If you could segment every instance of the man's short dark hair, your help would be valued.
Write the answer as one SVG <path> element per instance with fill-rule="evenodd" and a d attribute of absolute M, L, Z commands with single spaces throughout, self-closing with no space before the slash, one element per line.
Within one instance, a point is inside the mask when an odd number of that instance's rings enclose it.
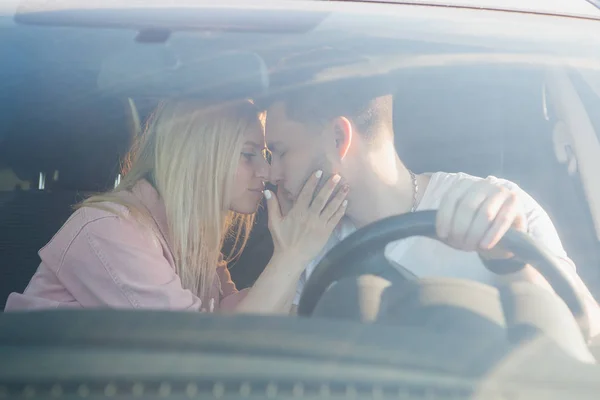
<path fill-rule="evenodd" d="M 393 116 L 393 104 L 392 95 L 388 94 L 382 78 L 370 78 L 347 76 L 325 82 L 315 82 L 315 75 L 330 67 L 343 67 L 359 63 L 361 59 L 356 54 L 326 49 L 285 59 L 284 66 L 278 65 L 283 72 L 278 75 L 274 70 L 275 82 L 283 90 L 272 97 L 270 103 L 282 101 L 288 118 L 302 123 L 323 126 L 337 117 L 343 116 L 349 119 L 363 136 L 371 140 L 375 139 L 380 132 L 392 132 Z"/>
<path fill-rule="evenodd" d="M 372 97 L 366 96 L 350 83 L 347 87 L 336 90 L 315 88 L 302 93 L 291 93 L 281 99 L 285 106 L 285 111 L 288 118 L 306 124 L 311 124 L 321 127 L 331 122 L 334 118 L 342 116 L 348 118 L 365 138 L 373 141 L 381 131 L 391 132 L 392 128 L 393 107 L 391 95 Z"/>

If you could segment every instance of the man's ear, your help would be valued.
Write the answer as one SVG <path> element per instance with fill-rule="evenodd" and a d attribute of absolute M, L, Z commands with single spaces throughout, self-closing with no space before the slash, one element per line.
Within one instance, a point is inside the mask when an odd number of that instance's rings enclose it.
<path fill-rule="evenodd" d="M 344 159 L 349 150 L 351 146 L 353 135 L 353 128 L 351 122 L 345 117 L 338 117 L 335 122 L 334 129 L 335 146 L 336 146 L 337 153 L 340 158 L 340 160 Z"/>

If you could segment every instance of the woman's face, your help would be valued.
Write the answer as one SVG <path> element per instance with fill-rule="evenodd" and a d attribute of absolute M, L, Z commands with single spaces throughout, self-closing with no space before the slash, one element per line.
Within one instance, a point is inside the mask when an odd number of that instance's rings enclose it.
<path fill-rule="evenodd" d="M 232 199 L 230 205 L 230 210 L 244 214 L 250 214 L 256 212 L 263 195 L 264 185 L 269 175 L 269 166 L 264 156 L 265 146 L 264 135 L 264 131 L 261 123 L 257 120 L 256 125 L 244 133 L 244 143 L 241 150 L 240 159 L 235 178 L 235 182 L 232 191 Z"/>

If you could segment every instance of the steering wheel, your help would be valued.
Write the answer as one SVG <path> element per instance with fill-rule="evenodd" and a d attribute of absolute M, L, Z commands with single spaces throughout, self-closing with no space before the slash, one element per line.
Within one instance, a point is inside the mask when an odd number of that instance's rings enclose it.
<path fill-rule="evenodd" d="M 390 242 L 415 236 L 423 236 L 438 239 L 435 227 L 436 211 L 422 211 L 394 216 L 378 221 L 360 229 L 333 248 L 318 264 L 305 285 L 298 307 L 298 315 L 310 316 L 324 293 L 332 284 L 345 277 L 369 274 L 388 278 L 394 274 L 398 274 L 398 270 L 385 258 L 384 252 L 386 245 Z M 535 267 L 569 308 L 586 340 L 589 340 L 589 328 L 583 299 L 577 291 L 568 276 L 557 263 L 555 257 L 546 249 L 535 242 L 526 234 L 510 229 L 501 241 L 501 245 L 513 253 L 518 260 Z M 495 271 L 499 273 L 515 271 Z"/>

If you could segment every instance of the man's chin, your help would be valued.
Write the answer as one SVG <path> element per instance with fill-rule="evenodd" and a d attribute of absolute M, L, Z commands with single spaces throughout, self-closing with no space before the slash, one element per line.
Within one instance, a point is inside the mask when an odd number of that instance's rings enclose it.
<path fill-rule="evenodd" d="M 280 202 L 280 206 L 281 212 L 283 216 L 287 215 L 288 212 L 292 209 L 293 205 L 294 204 L 290 201 L 286 200 L 281 200 Z"/>
<path fill-rule="evenodd" d="M 286 215 L 291 209 L 292 208 L 294 203 L 286 193 L 278 192 L 277 196 L 279 201 L 281 211 L 282 215 Z"/>

